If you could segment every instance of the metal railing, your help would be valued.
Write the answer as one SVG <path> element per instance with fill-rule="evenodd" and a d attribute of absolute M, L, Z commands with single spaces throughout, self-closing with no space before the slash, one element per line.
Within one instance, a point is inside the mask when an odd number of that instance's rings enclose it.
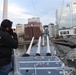
<path fill-rule="evenodd" d="M 20 68 L 18 60 L 17 52 L 18 51 L 14 50 L 14 75 L 21 75 L 20 70 Z"/>

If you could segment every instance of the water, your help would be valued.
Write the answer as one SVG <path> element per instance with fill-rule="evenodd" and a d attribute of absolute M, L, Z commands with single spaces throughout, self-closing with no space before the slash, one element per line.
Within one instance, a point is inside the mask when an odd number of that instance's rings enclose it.
<path fill-rule="evenodd" d="M 19 45 L 17 51 L 18 49 L 18 55 L 19 55 L 24 52 L 26 52 L 26 46 L 24 45 Z"/>

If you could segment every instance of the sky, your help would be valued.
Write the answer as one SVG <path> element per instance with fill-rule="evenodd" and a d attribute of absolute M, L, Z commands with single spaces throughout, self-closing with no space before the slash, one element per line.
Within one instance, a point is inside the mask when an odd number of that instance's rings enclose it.
<path fill-rule="evenodd" d="M 50 23 L 54 23 L 55 25 L 56 19 L 56 11 L 57 9 L 62 7 L 62 6 L 63 0 L 8 0 L 8 20 L 9 18 L 12 22 L 13 20 L 13 27 L 16 27 L 16 24 L 27 24 L 28 22 L 28 18 L 36 17 L 40 17 L 40 21 L 42 22 L 42 25 L 48 25 Z M 0 24 L 2 20 L 3 8 L 3 0 L 0 0 Z M 64 5 L 63 6 L 66 6 L 69 2 L 71 0 L 64 0 Z"/>

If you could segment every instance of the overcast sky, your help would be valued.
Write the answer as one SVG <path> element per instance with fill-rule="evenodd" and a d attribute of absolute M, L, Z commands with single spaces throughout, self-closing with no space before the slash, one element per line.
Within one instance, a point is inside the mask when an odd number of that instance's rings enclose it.
<path fill-rule="evenodd" d="M 40 21 L 41 21 L 43 25 L 46 25 L 52 22 L 53 23 L 55 23 L 56 19 L 55 21 L 56 17 L 56 11 L 57 9 L 62 7 L 62 4 L 63 0 L 8 0 L 8 19 L 12 20 L 13 22 L 13 27 L 15 27 L 15 25 L 19 23 L 22 24 L 26 24 L 28 22 L 28 18 L 36 17 L 40 17 Z M 0 0 L 0 23 L 2 20 L 2 16 L 3 10 L 2 12 L 3 8 L 3 0 Z M 64 6 L 66 6 L 66 4 L 67 4 L 71 1 L 69 0 L 64 0 Z"/>

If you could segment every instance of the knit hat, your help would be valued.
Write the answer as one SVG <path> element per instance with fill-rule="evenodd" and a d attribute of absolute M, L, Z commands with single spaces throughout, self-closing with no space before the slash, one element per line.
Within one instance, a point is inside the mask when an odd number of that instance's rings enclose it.
<path fill-rule="evenodd" d="M 2 21 L 1 26 L 3 28 L 7 28 L 7 27 L 11 28 L 12 26 L 12 24 L 13 22 L 7 19 L 6 19 Z"/>

